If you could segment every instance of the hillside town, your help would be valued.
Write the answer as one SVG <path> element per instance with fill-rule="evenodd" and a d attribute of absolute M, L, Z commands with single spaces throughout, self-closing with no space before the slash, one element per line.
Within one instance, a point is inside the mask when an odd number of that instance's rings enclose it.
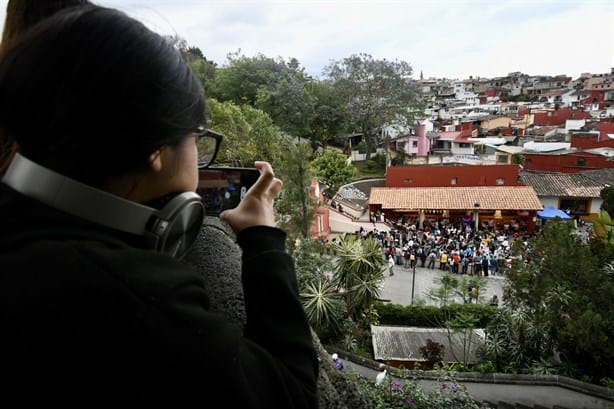
<path fill-rule="evenodd" d="M 312 237 L 328 241 L 347 234 L 376 239 L 383 249 L 385 276 L 382 294 L 385 301 L 402 305 L 414 305 L 414 298 L 429 305 L 438 305 L 440 299 L 428 297 L 435 285 L 447 272 L 461 280 L 485 280 L 482 296 L 497 308 L 506 304 L 500 299 L 514 256 L 512 242 L 520 241 L 525 251 L 531 238 L 551 220 L 573 221 L 579 242 L 589 245 L 593 220 L 598 218 L 604 202 L 600 192 L 614 183 L 614 67 L 609 74 L 585 74 L 574 80 L 567 76 L 530 76 L 517 73 L 495 79 L 441 80 L 419 80 L 423 93 L 429 104 L 414 128 L 405 130 L 393 125 L 383 128 L 374 155 L 386 156 L 386 169 L 384 178 L 357 181 L 344 186 L 329 200 L 324 199 L 316 180 L 312 185 L 312 194 L 321 198 L 326 205 L 319 207 L 311 231 Z M 391 368 L 412 368 L 426 364 L 420 348 L 428 341 L 436 340 L 450 352 L 462 345 L 451 339 L 446 329 L 384 324 L 371 326 L 373 358 Z M 556 396 L 542 396 L 535 386 L 511 386 L 519 378 L 500 388 L 490 384 L 482 389 L 474 379 L 464 379 L 474 397 L 506 407 L 507 402 L 517 402 L 516 407 L 608 407 L 611 403 L 583 391 L 573 396 L 564 387 L 557 390 Z M 472 342 L 483 347 L 487 341 L 482 329 L 477 329 Z M 356 148 L 350 155 L 350 161 L 367 161 L 365 153 Z M 471 303 L 476 287 L 469 289 L 457 303 Z M 361 134 L 351 138 L 354 146 L 360 145 Z M 470 357 L 463 362 L 477 364 L 478 360 Z"/>
<path fill-rule="evenodd" d="M 384 214 L 391 224 L 399 220 L 417 222 L 420 228 L 429 223 L 449 222 L 453 224 L 470 225 L 476 229 L 490 226 L 499 231 L 510 225 L 521 226 L 531 234 L 541 223 L 536 212 L 549 207 L 560 209 L 579 222 L 584 223 L 597 215 L 602 203 L 599 192 L 606 186 L 614 184 L 614 67 L 610 73 L 584 74 L 577 80 L 565 75 L 549 76 L 531 76 L 517 72 L 498 78 L 470 78 L 465 80 L 425 79 L 418 80 L 428 107 L 413 129 L 400 129 L 396 125 L 383 126 L 376 151 L 387 156 L 387 167 L 385 180 L 354 184 L 341 189 L 335 197 L 336 203 L 342 206 L 343 214 L 355 220 L 369 220 L 372 214 Z M 351 227 L 325 220 L 314 224 L 313 234 L 326 239 L 331 233 L 348 231 Z M 349 160 L 356 161 L 364 160 L 366 154 L 354 149 Z M 361 135 L 356 135 L 353 143 L 358 146 Z"/>

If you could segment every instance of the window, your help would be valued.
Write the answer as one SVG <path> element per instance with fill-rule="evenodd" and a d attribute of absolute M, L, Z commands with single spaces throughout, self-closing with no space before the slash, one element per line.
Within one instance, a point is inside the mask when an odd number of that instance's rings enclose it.
<path fill-rule="evenodd" d="M 418 141 L 412 141 L 412 146 L 413 148 L 417 148 L 418 146 Z"/>
<path fill-rule="evenodd" d="M 404 184 L 409 184 L 413 183 L 413 180 L 409 178 L 405 179 L 403 181 Z"/>
<path fill-rule="evenodd" d="M 497 159 L 498 162 L 501 163 L 508 163 L 509 159 L 509 156 L 507 155 L 499 155 Z"/>
<path fill-rule="evenodd" d="M 589 213 L 590 207 L 590 199 L 584 198 L 563 198 L 560 202 L 560 206 L 559 208 L 565 211 L 569 211 L 570 215 L 585 215 Z"/>
<path fill-rule="evenodd" d="M 457 183 L 457 178 L 455 177 L 451 179 L 451 185 L 456 185 Z"/>
<path fill-rule="evenodd" d="M 576 165 L 579 166 L 585 166 L 585 158 L 583 157 L 578 157 L 576 161 Z"/>
<path fill-rule="evenodd" d="M 502 177 L 496 179 L 496 185 L 501 186 L 499 185 L 504 185 L 505 183 L 505 182 L 504 178 L 500 178 Z"/>

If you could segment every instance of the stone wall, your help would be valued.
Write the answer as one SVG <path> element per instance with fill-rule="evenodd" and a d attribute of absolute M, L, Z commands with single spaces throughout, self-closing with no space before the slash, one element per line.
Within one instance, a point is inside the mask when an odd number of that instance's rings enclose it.
<path fill-rule="evenodd" d="M 202 272 L 205 284 L 211 300 L 211 309 L 224 315 L 229 321 L 241 324 L 245 323 L 245 313 L 240 275 L 241 269 L 241 252 L 239 247 L 236 243 L 234 234 L 227 225 L 215 217 L 206 217 L 199 236 L 192 250 L 186 257 L 186 261 Z M 355 383 L 334 367 L 330 355 L 322 345 L 316 334 L 312 332 L 320 364 L 318 385 L 320 404 L 320 409 L 370 409 L 374 406 L 361 391 Z"/>

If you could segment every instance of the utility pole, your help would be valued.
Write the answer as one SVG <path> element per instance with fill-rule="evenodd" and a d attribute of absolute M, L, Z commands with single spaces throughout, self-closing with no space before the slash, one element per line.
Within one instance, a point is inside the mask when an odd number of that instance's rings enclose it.
<path fill-rule="evenodd" d="M 474 234 L 477 234 L 478 230 L 479 217 L 479 213 L 480 203 L 478 202 L 477 201 L 474 205 L 474 210 L 475 226 Z"/>
<path fill-rule="evenodd" d="M 418 259 L 414 260 L 413 267 L 412 284 L 411 303 L 411 305 L 413 305 L 414 299 L 415 278 L 417 260 Z"/>

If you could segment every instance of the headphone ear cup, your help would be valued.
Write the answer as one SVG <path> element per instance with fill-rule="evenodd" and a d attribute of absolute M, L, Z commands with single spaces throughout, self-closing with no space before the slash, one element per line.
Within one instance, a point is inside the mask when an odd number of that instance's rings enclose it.
<path fill-rule="evenodd" d="M 176 258 L 182 258 L 188 251 L 198 236 L 205 214 L 205 208 L 200 196 L 193 192 L 183 192 L 175 197 L 156 213 L 150 227 L 147 228 L 146 237 L 152 248 Z"/>

